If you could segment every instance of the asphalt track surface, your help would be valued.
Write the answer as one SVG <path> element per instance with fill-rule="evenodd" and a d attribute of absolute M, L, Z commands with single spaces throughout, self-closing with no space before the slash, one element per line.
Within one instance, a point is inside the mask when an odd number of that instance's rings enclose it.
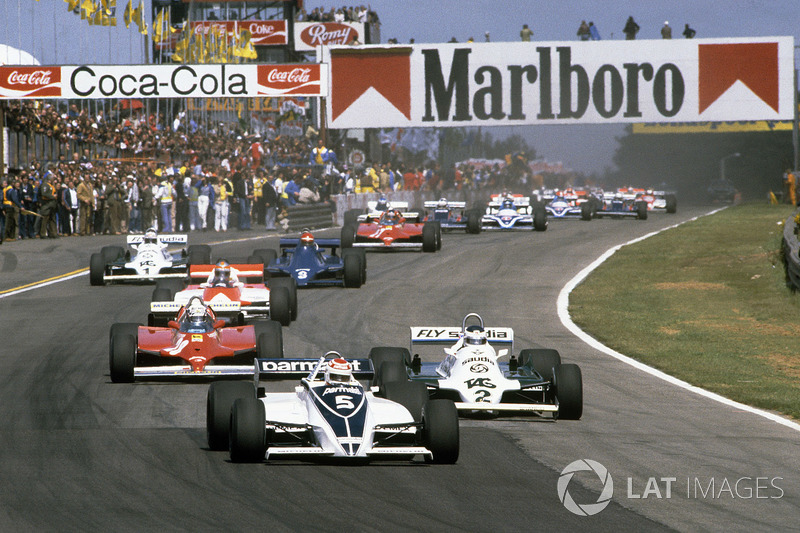
<path fill-rule="evenodd" d="M 612 246 L 711 210 L 682 207 L 676 215 L 654 214 L 647 220 L 552 221 L 547 232 L 445 234 L 440 253 L 369 253 L 368 282 L 362 289 L 314 289 L 299 292 L 299 319 L 283 331 L 287 356 L 310 357 L 335 348 L 346 355 L 364 357 L 373 345 L 407 346 L 410 325 L 458 325 L 466 312 L 479 312 L 488 324 L 515 328 L 515 350 L 538 346 L 558 348 L 564 361 L 578 363 L 583 371 L 585 407 L 581 421 L 547 421 L 532 419 L 461 420 L 461 457 L 456 465 L 433 466 L 418 462 L 354 466 L 281 461 L 259 464 L 231 464 L 226 453 L 209 451 L 204 440 L 206 384 L 168 383 L 111 384 L 108 374 L 107 337 L 111 323 L 144 321 L 153 286 L 125 285 L 90 287 L 86 273 L 18 293 L 10 289 L 85 269 L 91 253 L 108 244 L 120 244 L 124 237 L 67 238 L 3 244 L 0 248 L 0 377 L 0 531 L 270 530 L 275 531 L 632 531 L 685 530 L 766 531 L 798 529 L 800 512 L 800 432 L 672 386 L 593 349 L 574 337 L 559 321 L 555 304 L 559 291 L 580 270 Z M 612 501 L 601 513 L 582 517 L 567 511 L 557 496 L 558 477 L 565 466 L 583 457 L 603 464 L 615 482 Z M 212 242 L 214 257 L 246 257 L 253 248 L 277 245 L 275 237 L 236 232 L 192 234 L 190 243 Z M 569 495 L 579 504 L 596 503 L 602 487 L 597 475 L 580 471 L 568 485 Z"/>

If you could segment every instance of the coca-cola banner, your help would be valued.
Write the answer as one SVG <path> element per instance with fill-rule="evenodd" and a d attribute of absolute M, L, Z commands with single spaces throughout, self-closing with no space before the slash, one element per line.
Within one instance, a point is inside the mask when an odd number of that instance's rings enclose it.
<path fill-rule="evenodd" d="M 251 41 L 254 46 L 278 46 L 288 44 L 288 38 L 287 23 L 285 19 L 264 21 L 258 20 L 234 21 L 201 21 L 193 22 L 191 26 L 194 33 L 203 33 L 207 35 L 212 27 L 218 32 L 222 29 L 228 36 L 231 40 L 243 30 L 249 31 L 251 35 Z"/>
<path fill-rule="evenodd" d="M 312 51 L 322 45 L 348 45 L 355 42 L 361 44 L 365 43 L 364 24 L 359 22 L 338 23 L 334 22 L 296 22 L 294 26 L 294 32 L 295 50 L 300 51 Z"/>
<path fill-rule="evenodd" d="M 118 66 L 106 65 L 11 67 L 0 67 L 0 99 L 51 98 L 192 98 L 308 96 L 324 96 L 328 93 L 327 70 L 322 64 L 206 64 L 202 65 L 130 65 Z"/>
<path fill-rule="evenodd" d="M 322 61 L 329 65 L 331 93 L 327 108 L 329 128 L 453 127 L 464 126 L 663 122 L 707 122 L 714 121 L 791 120 L 794 115 L 794 37 L 567 42 L 522 42 L 344 46 L 322 47 Z"/>

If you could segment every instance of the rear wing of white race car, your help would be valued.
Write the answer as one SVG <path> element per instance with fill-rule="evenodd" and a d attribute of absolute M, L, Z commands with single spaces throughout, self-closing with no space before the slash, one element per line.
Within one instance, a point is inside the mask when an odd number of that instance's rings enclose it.
<path fill-rule="evenodd" d="M 515 207 L 526 207 L 530 205 L 530 197 L 519 195 L 491 195 L 489 205 L 487 206 L 496 208 L 501 207 L 503 199 L 509 198 L 513 200 Z"/>
<path fill-rule="evenodd" d="M 466 209 L 466 202 L 462 201 L 447 201 L 447 208 L 454 209 Z M 439 201 L 433 200 L 429 201 L 425 201 L 423 205 L 424 209 L 434 209 L 439 207 L 438 202 Z"/>
<path fill-rule="evenodd" d="M 448 347 L 456 343 L 461 337 L 462 331 L 462 327 L 420 326 L 410 328 L 411 336 L 411 350 L 413 354 L 415 349 L 421 346 L 444 345 Z M 488 327 L 484 329 L 487 336 L 488 341 L 495 349 L 500 348 L 509 349 L 509 353 L 513 353 L 513 342 L 514 334 L 512 328 L 500 327 Z"/>
<path fill-rule="evenodd" d="M 161 234 L 156 236 L 158 244 L 177 245 L 186 245 L 188 242 L 188 235 L 184 234 Z M 136 245 L 144 243 L 144 235 L 127 235 L 127 245 Z"/>

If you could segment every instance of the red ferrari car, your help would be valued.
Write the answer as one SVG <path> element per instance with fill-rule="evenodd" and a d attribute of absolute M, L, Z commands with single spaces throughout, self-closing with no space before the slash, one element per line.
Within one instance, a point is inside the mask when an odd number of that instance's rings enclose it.
<path fill-rule="evenodd" d="M 250 325 L 226 327 L 226 322 L 217 317 L 211 305 L 207 305 L 198 297 L 193 297 L 184 307 L 173 303 L 178 310 L 174 320 L 169 321 L 168 327 L 152 327 L 121 323 L 114 324 L 110 331 L 110 375 L 113 382 L 132 382 L 138 378 L 204 378 L 254 375 L 254 358 L 270 357 L 283 358 L 283 350 L 281 324 L 275 321 L 263 321 Z M 220 311 L 230 311 L 229 306 L 237 307 L 238 303 L 220 304 Z"/>
<path fill-rule="evenodd" d="M 356 225 L 346 224 L 342 227 L 341 242 L 342 248 L 389 249 L 414 249 L 426 252 L 435 252 L 441 248 L 441 228 L 439 223 L 410 221 L 403 217 L 401 212 L 393 209 L 384 212 L 377 218 L 370 217 Z"/>

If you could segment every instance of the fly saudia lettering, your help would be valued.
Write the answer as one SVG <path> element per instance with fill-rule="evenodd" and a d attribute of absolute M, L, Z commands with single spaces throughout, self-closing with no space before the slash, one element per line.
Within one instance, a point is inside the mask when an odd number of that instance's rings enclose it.
<path fill-rule="evenodd" d="M 449 75 L 446 82 L 439 49 L 423 49 L 425 84 L 425 112 L 422 122 L 438 122 L 484 120 L 525 120 L 524 103 L 526 96 L 531 96 L 525 89 L 538 82 L 539 105 L 537 119 L 580 119 L 591 105 L 604 118 L 622 117 L 629 118 L 641 117 L 641 98 L 650 98 L 660 114 L 665 117 L 672 117 L 679 113 L 684 102 L 685 84 L 681 71 L 675 64 L 625 63 L 621 65 L 605 64 L 590 73 L 582 64 L 572 64 L 572 49 L 568 47 L 537 47 L 538 65 L 507 65 L 509 85 L 505 86 L 500 68 L 488 65 L 478 67 L 470 81 L 470 49 L 454 49 Z M 558 77 L 559 94 L 553 95 L 553 77 Z"/>

